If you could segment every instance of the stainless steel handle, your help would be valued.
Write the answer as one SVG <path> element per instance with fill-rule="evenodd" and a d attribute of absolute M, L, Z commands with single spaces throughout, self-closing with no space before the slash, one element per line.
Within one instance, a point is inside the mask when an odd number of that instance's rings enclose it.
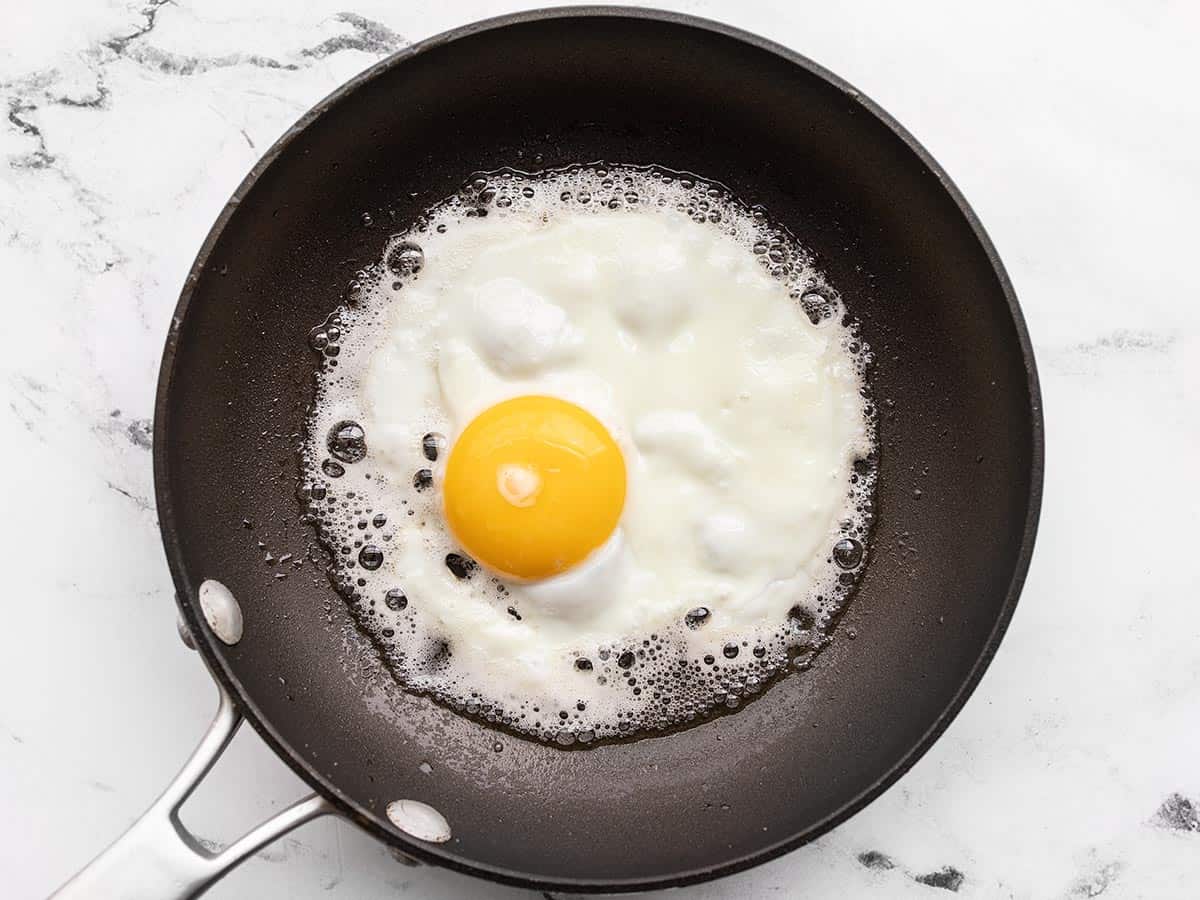
<path fill-rule="evenodd" d="M 216 762 L 243 721 L 227 692 L 218 684 L 219 706 L 214 721 L 185 765 L 163 794 L 123 835 L 53 895 L 56 900 L 97 900 L 104 897 L 125 900 L 185 900 L 199 895 L 248 856 L 304 822 L 335 811 L 325 799 L 313 793 L 264 822 L 218 853 L 205 849 L 180 821 L 179 809 Z"/>

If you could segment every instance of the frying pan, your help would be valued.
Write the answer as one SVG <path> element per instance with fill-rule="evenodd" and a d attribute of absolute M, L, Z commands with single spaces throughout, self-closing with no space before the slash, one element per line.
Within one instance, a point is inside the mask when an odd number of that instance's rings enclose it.
<path fill-rule="evenodd" d="M 158 514 L 183 624 L 223 695 L 217 720 L 178 779 L 129 833 L 64 888 L 61 896 L 192 896 L 261 844 L 317 814 L 342 815 L 407 856 L 509 884 L 574 892 L 629 891 L 695 883 L 749 867 L 811 841 L 872 801 L 926 751 L 965 702 L 992 657 L 1012 614 L 1033 548 L 1044 463 L 1040 398 L 1031 347 L 1013 290 L 979 221 L 930 155 L 878 106 L 813 62 L 756 36 L 682 15 L 636 9 L 578 8 L 521 13 L 471 25 L 409 47 L 354 79 L 306 114 L 253 169 L 215 223 L 187 279 L 165 346 L 155 415 L 154 458 Z M 869 379 L 880 413 L 877 518 L 864 575 L 830 646 L 809 671 L 784 677 L 742 710 L 672 733 L 570 751 L 502 733 L 392 685 L 319 567 L 309 564 L 280 580 L 258 545 L 298 553 L 314 536 L 299 520 L 297 438 L 315 387 L 307 333 L 337 305 L 355 269 L 378 258 L 385 239 L 480 170 L 536 170 L 598 160 L 663 166 L 718 180 L 792 230 L 838 289 L 876 355 Z M 207 851 L 180 825 L 175 813 L 243 717 L 315 792 L 217 855 Z M 244 620 L 242 640 L 230 646 L 215 635 L 198 604 L 198 589 L 209 578 L 228 586 Z"/>

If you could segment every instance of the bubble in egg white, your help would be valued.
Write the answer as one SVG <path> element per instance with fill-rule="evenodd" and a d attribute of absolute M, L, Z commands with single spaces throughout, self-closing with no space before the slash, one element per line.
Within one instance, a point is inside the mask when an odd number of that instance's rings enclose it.
<path fill-rule="evenodd" d="M 377 263 L 358 272 L 345 304 L 311 332 L 310 342 L 321 363 L 303 451 L 305 505 L 334 559 L 330 575 L 400 683 L 477 717 L 564 746 L 655 731 L 695 720 L 711 711 L 736 708 L 782 670 L 806 668 L 825 644 L 864 560 L 874 483 L 872 410 L 862 391 L 869 351 L 845 316 L 837 293 L 812 266 L 807 252 L 760 209 L 743 206 L 718 184 L 661 169 L 589 166 L 530 176 L 508 171 L 483 175 L 387 242 Z M 864 425 L 843 469 L 830 475 L 844 492 L 836 508 L 812 510 L 816 523 L 830 522 L 823 546 L 758 592 L 738 593 L 748 573 L 771 563 L 758 553 L 765 539 L 754 505 L 772 499 L 768 484 L 742 508 L 716 505 L 698 517 L 687 533 L 705 567 L 710 594 L 678 599 L 676 615 L 645 630 L 600 634 L 590 623 L 589 599 L 638 577 L 624 527 L 578 569 L 536 585 L 504 584 L 465 556 L 445 530 L 440 507 L 440 473 L 457 427 L 499 398 L 487 394 L 496 384 L 557 386 L 607 424 L 636 465 L 675 467 L 703 485 L 735 479 L 746 460 L 706 420 L 681 402 L 614 427 L 624 413 L 601 378 L 554 382 L 553 373 L 587 358 L 588 318 L 506 271 L 503 242 L 475 253 L 493 252 L 496 277 L 478 280 L 478 294 L 457 337 L 439 342 L 420 323 L 437 318 L 439 298 L 426 288 L 437 276 L 449 283 L 458 258 L 441 251 L 464 244 L 478 220 L 535 229 L 581 217 L 615 217 L 633 227 L 640 215 L 701 228 L 677 233 L 679 241 L 629 247 L 611 304 L 617 338 L 649 353 L 687 353 L 685 321 L 701 298 L 674 291 L 670 273 L 692 264 L 688 253 L 705 246 L 703 264 L 724 277 L 775 280 L 784 301 L 756 331 L 746 350 L 761 366 L 760 383 L 808 399 L 812 379 L 793 382 L 805 356 L 829 352 L 855 389 L 839 402 Z M 453 396 L 454 404 L 416 406 L 411 416 L 375 423 L 363 406 L 364 384 L 388 367 L 412 397 Z M 562 283 L 585 292 L 595 276 L 586 255 L 562 273 Z M 803 347 L 796 344 L 789 316 L 805 319 Z M 626 504 L 636 503 L 637 475 L 632 473 Z M 740 395 L 724 398 L 731 407 L 757 399 Z M 377 357 L 385 340 L 392 357 Z"/>

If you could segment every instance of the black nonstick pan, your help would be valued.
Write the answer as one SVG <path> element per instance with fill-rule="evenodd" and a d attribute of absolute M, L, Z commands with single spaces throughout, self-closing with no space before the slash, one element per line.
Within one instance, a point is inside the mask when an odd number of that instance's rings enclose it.
<path fill-rule="evenodd" d="M 318 813 L 343 815 L 411 858 L 516 885 L 573 892 L 636 890 L 687 884 L 744 869 L 811 841 L 869 803 L 924 753 L 966 701 L 997 648 L 1016 603 L 1032 551 L 1042 484 L 1042 418 L 1032 350 L 1012 288 L 979 221 L 935 161 L 888 115 L 841 80 L 787 49 L 731 28 L 671 13 L 605 7 L 522 13 L 465 27 L 422 42 L 374 66 L 318 105 L 276 144 L 240 186 L 201 249 L 178 304 L 163 358 L 155 420 L 154 460 L 159 518 L 184 625 L 226 697 L 214 728 L 179 780 L 131 832 L 65 888 L 62 896 L 188 896 L 273 836 Z M 280 580 L 258 544 L 286 551 L 313 543 L 311 528 L 299 521 L 297 439 L 315 388 L 308 332 L 337 305 L 356 269 L 378 258 L 388 235 L 455 190 L 475 171 L 512 167 L 529 171 L 599 161 L 662 166 L 721 181 L 746 203 L 761 204 L 810 248 L 876 353 L 869 379 L 878 408 L 879 480 L 869 563 L 831 646 L 809 671 L 783 677 L 743 709 L 673 733 L 570 751 L 500 732 L 391 686 L 320 567 L 309 563 Z M 209 854 L 178 825 L 173 812 L 222 747 L 242 715 L 316 793 L 221 855 Z M 225 584 L 241 609 L 241 639 L 227 645 L 199 607 L 199 586 L 210 578 Z"/>

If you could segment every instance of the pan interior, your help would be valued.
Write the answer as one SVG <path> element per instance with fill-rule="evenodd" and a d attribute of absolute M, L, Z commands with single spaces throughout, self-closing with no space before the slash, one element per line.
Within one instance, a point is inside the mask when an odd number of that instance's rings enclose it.
<path fill-rule="evenodd" d="M 205 578 L 219 578 L 242 601 L 245 637 L 234 647 L 202 641 L 210 666 L 235 689 L 252 721 L 296 769 L 345 805 L 363 825 L 420 856 L 519 883 L 580 889 L 649 887 L 708 877 L 808 840 L 874 794 L 881 780 L 910 763 L 993 650 L 1023 577 L 1040 481 L 1040 434 L 1031 359 L 1004 277 L 968 215 L 919 152 L 849 91 L 774 49 L 664 14 L 515 16 L 502 26 L 475 28 L 394 59 L 328 103 L 250 178 L 202 251 L 167 347 L 156 420 L 156 474 L 164 538 L 185 614 L 197 626 L 196 589 Z M 298 519 L 296 438 L 314 390 L 308 332 L 336 306 L 357 268 L 377 259 L 386 236 L 456 189 L 471 172 L 511 167 L 533 170 L 599 160 L 684 170 L 718 180 L 749 204 L 761 203 L 814 254 L 877 355 L 870 382 L 879 408 L 880 463 L 872 560 L 840 627 L 857 639 L 836 641 L 811 671 L 785 679 L 741 711 L 674 734 L 571 752 L 501 734 L 393 687 L 324 575 L 311 565 L 285 572 L 263 556 L 303 553 L 313 535 Z M 388 823 L 386 807 L 401 797 L 428 803 L 447 819 L 454 838 L 435 847 L 407 840 Z"/>

